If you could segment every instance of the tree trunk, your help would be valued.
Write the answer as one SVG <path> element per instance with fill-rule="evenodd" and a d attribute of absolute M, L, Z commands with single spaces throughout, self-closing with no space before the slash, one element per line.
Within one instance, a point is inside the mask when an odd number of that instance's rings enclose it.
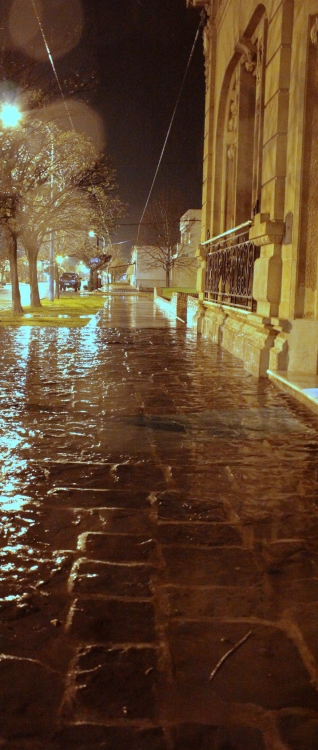
<path fill-rule="evenodd" d="M 95 269 L 91 268 L 90 269 L 90 275 L 88 287 L 89 287 L 89 291 L 95 291 L 97 288 L 97 273 Z"/>
<path fill-rule="evenodd" d="M 41 303 L 40 299 L 38 286 L 37 267 L 37 261 L 38 251 L 30 248 L 26 248 L 29 266 L 30 289 L 31 303 L 31 307 L 41 307 Z"/>
<path fill-rule="evenodd" d="M 60 298 L 59 279 L 59 270 L 58 265 L 56 262 L 54 267 L 55 287 L 55 298 L 58 299 Z"/>
<path fill-rule="evenodd" d="M 166 266 L 166 287 L 169 288 L 170 286 L 170 270 L 169 266 Z"/>
<path fill-rule="evenodd" d="M 18 315 L 22 315 L 24 311 L 21 304 L 21 299 L 20 295 L 18 275 L 17 258 L 17 237 L 15 233 L 9 230 L 11 235 L 9 241 L 9 258 L 11 279 L 12 289 L 12 310 L 13 314 Z"/>

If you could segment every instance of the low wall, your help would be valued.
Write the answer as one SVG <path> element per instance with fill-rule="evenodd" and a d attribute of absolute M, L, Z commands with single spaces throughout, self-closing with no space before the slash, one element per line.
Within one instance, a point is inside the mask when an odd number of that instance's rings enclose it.
<path fill-rule="evenodd" d="M 194 319 L 198 311 L 198 300 L 194 297 L 184 292 L 173 292 L 170 300 L 165 298 L 161 287 L 156 287 L 154 290 L 154 302 L 169 316 L 176 317 L 185 323 L 189 327 L 196 327 L 196 323 Z"/>

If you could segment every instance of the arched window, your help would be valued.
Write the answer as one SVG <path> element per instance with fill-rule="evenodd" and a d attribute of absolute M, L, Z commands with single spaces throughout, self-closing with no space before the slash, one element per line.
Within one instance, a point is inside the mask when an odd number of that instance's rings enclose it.
<path fill-rule="evenodd" d="M 220 100 L 219 120 L 216 149 L 215 202 L 216 233 L 233 228 L 251 219 L 254 214 L 260 212 L 263 135 L 264 93 L 266 35 L 267 25 L 265 13 L 255 21 L 254 29 L 250 31 L 248 36 L 243 36 L 236 47 L 234 56 L 225 77 L 223 89 Z M 231 67 L 233 73 L 228 73 Z"/>

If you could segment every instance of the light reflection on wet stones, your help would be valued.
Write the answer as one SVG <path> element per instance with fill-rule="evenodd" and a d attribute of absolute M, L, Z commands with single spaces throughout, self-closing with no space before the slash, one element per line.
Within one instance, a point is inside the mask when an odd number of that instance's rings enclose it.
<path fill-rule="evenodd" d="M 19 703 L 26 683 L 17 692 L 18 729 L 13 729 L 12 711 L 4 724 L 8 750 L 208 750 L 262 750 L 285 743 L 287 750 L 316 750 L 318 721 L 317 554 L 318 517 L 317 420 L 265 382 L 256 382 L 229 353 L 166 321 L 157 310 L 154 316 L 151 297 L 139 300 L 111 299 L 97 326 L 79 331 L 20 329 L 0 332 L 2 445 L 0 614 L 3 654 L 24 660 L 13 662 L 16 678 L 25 665 L 36 684 L 35 696 L 52 683 L 53 703 L 43 719 L 45 697 L 40 696 L 39 711 L 30 704 L 28 724 Z M 248 641 L 228 656 L 211 682 L 208 676 L 216 664 L 251 629 Z M 63 718 L 56 722 L 64 685 Z M 130 328 L 134 312 L 140 324 Z"/>

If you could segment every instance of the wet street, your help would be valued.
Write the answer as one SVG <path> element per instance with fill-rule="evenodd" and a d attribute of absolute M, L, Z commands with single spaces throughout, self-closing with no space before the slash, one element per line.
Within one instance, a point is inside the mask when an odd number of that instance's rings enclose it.
<path fill-rule="evenodd" d="M 103 310 L 84 329 L 1 328 L 1 415 L 0 748 L 4 750 L 318 750 L 318 419 L 266 381 L 256 381 L 235 357 L 154 309 L 151 296 L 110 296 Z"/>

